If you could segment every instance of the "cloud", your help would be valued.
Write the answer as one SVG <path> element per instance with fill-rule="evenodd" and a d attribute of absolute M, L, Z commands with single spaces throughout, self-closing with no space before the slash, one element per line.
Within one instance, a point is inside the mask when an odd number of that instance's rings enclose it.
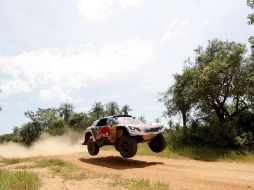
<path fill-rule="evenodd" d="M 65 92 L 64 89 L 61 88 L 57 86 L 50 86 L 49 88 L 43 89 L 40 90 L 38 96 L 39 94 L 39 99 L 45 102 L 72 102 L 74 101 L 72 97 L 67 93 L 69 92 Z"/>
<path fill-rule="evenodd" d="M 126 75 L 141 68 L 152 60 L 155 54 L 153 43 L 146 41 L 135 39 L 137 40 L 129 40 L 119 43 L 97 44 L 90 43 L 82 46 L 71 48 L 67 48 L 63 50 L 57 49 L 48 49 L 26 52 L 21 54 L 10 56 L 6 56 L 0 55 L 0 74 L 1 78 L 0 83 L 0 87 L 3 91 L 2 96 L 8 96 L 25 93 L 33 93 L 37 94 L 38 98 L 43 101 L 51 101 L 58 100 L 58 102 L 71 100 L 72 92 L 85 89 L 95 82 L 99 82 L 116 78 L 122 75 Z"/>
<path fill-rule="evenodd" d="M 188 19 L 184 19 L 174 18 L 167 26 L 166 30 L 161 37 L 160 41 L 162 42 L 170 40 L 174 38 L 185 38 L 187 36 L 186 31 L 186 29 L 189 25 L 190 27 L 190 21 Z"/>
<path fill-rule="evenodd" d="M 205 28 L 210 24 L 211 24 L 212 21 L 210 19 L 206 19 L 208 20 L 203 21 L 200 26 L 201 30 L 203 28 Z"/>
<path fill-rule="evenodd" d="M 137 7 L 141 5 L 146 1 L 144 0 L 79 0 L 78 5 L 77 5 L 79 13 L 84 20 L 90 23 L 95 24 L 106 20 L 122 9 L 125 9 L 131 7 Z"/>

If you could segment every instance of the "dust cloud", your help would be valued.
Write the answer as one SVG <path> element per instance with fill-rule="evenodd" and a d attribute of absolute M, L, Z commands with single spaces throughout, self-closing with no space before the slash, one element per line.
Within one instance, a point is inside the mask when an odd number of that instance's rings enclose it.
<path fill-rule="evenodd" d="M 62 136 L 51 136 L 47 134 L 42 134 L 39 140 L 37 141 L 29 147 L 27 147 L 21 144 L 10 142 L 2 144 L 0 144 L 0 158 L 24 158 L 28 157 L 47 156 L 61 155 L 74 153 L 78 152 L 82 152 L 86 151 L 86 150 L 85 146 L 81 145 L 83 139 L 80 135 L 66 134 Z"/>

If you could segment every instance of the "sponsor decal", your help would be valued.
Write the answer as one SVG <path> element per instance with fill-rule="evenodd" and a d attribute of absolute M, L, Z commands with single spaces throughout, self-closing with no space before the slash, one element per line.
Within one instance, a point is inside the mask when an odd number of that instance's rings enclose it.
<path fill-rule="evenodd" d="M 111 132 L 109 128 L 110 127 L 104 126 L 102 128 L 101 126 L 98 130 L 98 132 L 101 136 L 105 137 L 107 137 L 111 136 Z"/>

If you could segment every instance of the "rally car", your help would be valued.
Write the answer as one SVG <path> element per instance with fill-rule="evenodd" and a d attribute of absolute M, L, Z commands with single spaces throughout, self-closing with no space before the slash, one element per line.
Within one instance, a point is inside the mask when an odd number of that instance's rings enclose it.
<path fill-rule="evenodd" d="M 154 152 L 158 153 L 164 150 L 166 146 L 165 137 L 161 134 L 166 131 L 163 126 L 159 124 L 147 124 L 140 120 L 139 120 L 132 116 L 128 115 L 116 115 L 103 118 L 95 121 L 91 126 L 86 129 L 85 134 L 83 145 L 87 145 L 87 148 L 90 155 L 98 155 L 100 147 L 107 145 L 111 145 L 115 146 L 115 149 L 120 152 L 121 156 L 128 158 L 135 156 L 137 149 L 137 144 L 143 142 L 148 142 L 150 149 Z"/>

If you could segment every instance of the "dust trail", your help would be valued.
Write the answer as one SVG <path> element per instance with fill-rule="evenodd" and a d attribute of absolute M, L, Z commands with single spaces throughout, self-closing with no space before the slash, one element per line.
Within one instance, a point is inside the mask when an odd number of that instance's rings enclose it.
<path fill-rule="evenodd" d="M 29 157 L 42 156 L 61 155 L 74 153 L 78 152 L 82 152 L 86 151 L 86 148 L 82 145 L 81 145 L 83 138 L 78 135 L 74 135 L 66 134 L 62 136 L 51 136 L 47 134 L 43 134 L 38 141 L 33 144 L 32 146 L 28 147 L 25 146 L 17 143 L 10 142 L 2 144 L 0 144 L 0 158 L 20 158 Z"/>

